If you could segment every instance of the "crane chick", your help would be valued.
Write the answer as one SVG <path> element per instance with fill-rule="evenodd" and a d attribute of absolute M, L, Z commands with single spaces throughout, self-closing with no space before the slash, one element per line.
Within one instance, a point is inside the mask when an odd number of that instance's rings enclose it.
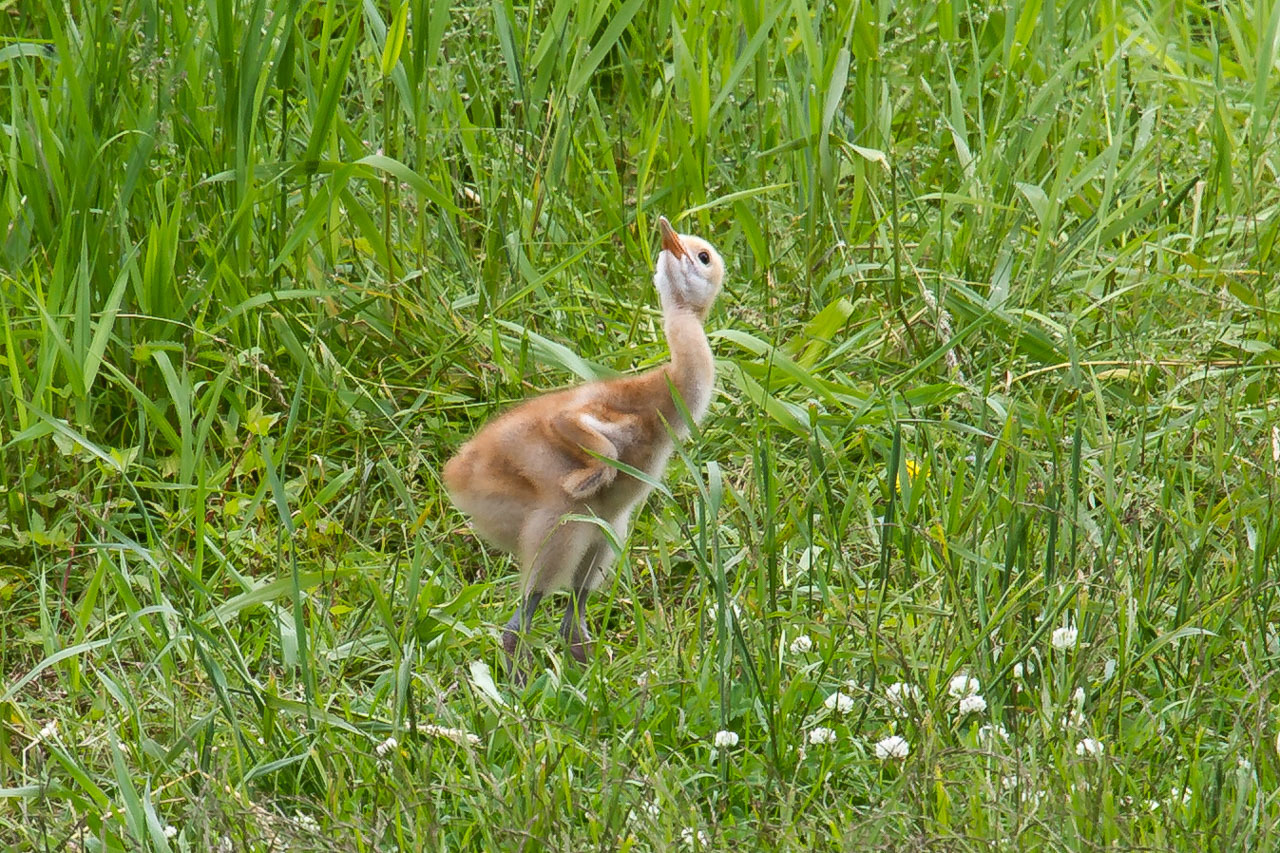
<path fill-rule="evenodd" d="M 673 448 L 672 431 L 682 438 L 688 432 L 676 398 L 698 423 L 706 414 L 714 387 L 714 362 L 703 324 L 726 274 L 722 258 L 710 244 L 695 236 L 677 234 L 664 216 L 659 219 L 662 246 L 653 278 L 661 303 L 671 360 L 661 366 L 638 375 L 593 382 L 535 397 L 500 415 L 467 441 L 443 469 L 443 481 L 454 504 L 469 517 L 480 536 L 519 559 L 521 574 L 520 602 L 502 634 L 513 679 L 523 684 L 525 676 L 517 651 L 543 596 L 564 588 L 572 593 L 559 630 L 576 660 L 586 662 L 592 648 L 584 616 L 587 596 L 601 584 L 615 556 L 604 532 L 594 522 L 571 520 L 571 516 L 594 516 L 610 526 L 620 542 L 626 539 L 632 513 L 650 492 L 650 485 L 610 464 L 615 462 L 645 472 L 654 482 L 661 478 Z"/>

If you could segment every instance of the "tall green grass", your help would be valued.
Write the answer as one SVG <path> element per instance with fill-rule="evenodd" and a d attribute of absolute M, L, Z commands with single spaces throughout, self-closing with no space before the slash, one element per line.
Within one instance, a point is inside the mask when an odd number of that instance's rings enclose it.
<path fill-rule="evenodd" d="M 1274 849 L 1280 839 L 1277 555 L 1280 169 L 1280 3 L 962 3 L 598 2 L 460 5 L 408 2 L 33 3 L 0 4 L 0 491 L 0 842 L 16 849 L 832 849 Z M 503 682 L 496 633 L 515 597 L 509 561 L 478 545 L 443 493 L 436 471 L 481 421 L 532 392 L 654 364 L 666 355 L 650 277 L 657 214 L 713 241 L 730 261 L 730 281 L 710 325 L 721 373 L 711 415 L 640 516 L 609 592 L 591 603 L 599 657 L 578 668 L 538 623 L 538 675 L 523 692 Z M 960 714 L 955 677 L 976 678 L 986 707 Z M 905 760 L 877 757 L 877 743 L 894 734 L 910 744 Z"/>

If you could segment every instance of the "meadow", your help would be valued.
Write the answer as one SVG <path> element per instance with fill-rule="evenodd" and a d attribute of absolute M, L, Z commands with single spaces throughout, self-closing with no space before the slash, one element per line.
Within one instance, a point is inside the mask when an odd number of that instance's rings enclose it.
<path fill-rule="evenodd" d="M 1272 850 L 1280 848 L 1280 349 L 1280 2 L 851 0 L 554 0 L 451 5 L 425 0 L 0 0 L 0 849 L 209 851 L 536 850 Z M 523 690 L 506 680 L 497 632 L 517 600 L 511 561 L 477 541 L 440 486 L 440 465 L 487 418 L 535 392 L 660 364 L 666 353 L 652 277 L 659 214 L 720 247 L 730 273 L 708 325 L 720 372 L 710 411 L 638 518 L 610 585 L 590 606 L 597 656 L 585 667 L 568 657 L 548 608 L 534 624 L 535 675 Z"/>

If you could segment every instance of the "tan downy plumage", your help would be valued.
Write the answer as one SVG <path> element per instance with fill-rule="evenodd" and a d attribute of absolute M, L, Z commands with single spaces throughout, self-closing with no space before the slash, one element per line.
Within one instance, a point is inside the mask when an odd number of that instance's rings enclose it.
<path fill-rule="evenodd" d="M 482 537 L 519 558 L 522 578 L 521 603 L 504 629 L 503 644 L 518 682 L 526 676 L 518 662 L 517 648 L 543 595 L 565 587 L 573 593 L 560 628 L 575 658 L 585 662 L 591 648 L 583 614 L 587 595 L 599 586 L 615 556 L 604 533 L 595 523 L 563 520 L 572 515 L 594 516 L 610 524 L 620 542 L 626 539 L 632 513 L 651 490 L 647 484 L 609 464 L 610 459 L 647 473 L 653 480 L 661 479 L 673 447 L 671 435 L 687 433 L 673 391 L 697 423 L 706 415 L 714 385 L 714 361 L 703 325 L 724 278 L 724 262 L 712 246 L 698 237 L 676 234 L 664 217 L 659 219 L 662 247 L 653 278 L 660 297 L 671 361 L 639 375 L 599 381 L 542 395 L 521 404 L 487 424 L 443 467 L 443 480 L 452 499 Z"/>

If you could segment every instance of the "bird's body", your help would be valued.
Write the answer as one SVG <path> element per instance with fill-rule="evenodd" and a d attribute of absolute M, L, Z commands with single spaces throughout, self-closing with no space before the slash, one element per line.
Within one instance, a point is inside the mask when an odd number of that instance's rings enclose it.
<path fill-rule="evenodd" d="M 522 577 L 522 603 L 504 633 L 504 646 L 513 657 L 520 633 L 526 629 L 539 600 L 550 591 L 566 588 L 574 593 L 561 628 L 576 658 L 586 659 L 588 641 L 582 611 L 586 596 L 599 586 L 615 555 L 605 532 L 595 522 L 571 519 L 572 515 L 593 517 L 611 526 L 619 542 L 626 538 L 632 513 L 650 492 L 651 484 L 621 471 L 610 462 L 642 471 L 652 480 L 660 480 L 673 448 L 673 436 L 687 431 L 677 396 L 696 423 L 708 410 L 714 381 L 714 361 L 702 324 L 723 278 L 723 264 L 715 250 L 698 238 L 675 234 L 663 218 L 663 245 L 654 279 L 662 300 L 671 361 L 640 375 L 599 381 L 550 393 L 522 403 L 484 426 L 446 465 L 442 474 L 450 496 L 483 538 L 520 559 Z"/>

